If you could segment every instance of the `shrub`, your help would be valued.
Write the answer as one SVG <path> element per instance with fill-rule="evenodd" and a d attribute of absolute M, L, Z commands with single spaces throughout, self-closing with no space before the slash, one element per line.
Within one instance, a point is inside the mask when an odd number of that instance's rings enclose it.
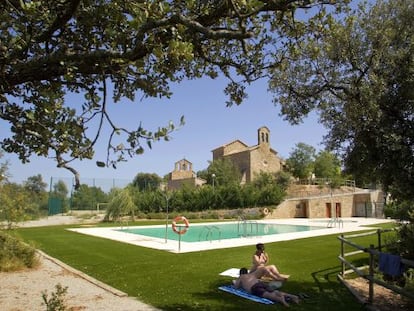
<path fill-rule="evenodd" d="M 65 302 L 65 296 L 67 292 L 68 287 L 63 287 L 60 283 L 55 286 L 56 291 L 51 293 L 51 297 L 49 299 L 47 292 L 48 291 L 43 291 L 42 294 L 42 298 L 44 302 L 43 304 L 46 305 L 46 310 L 49 311 L 63 311 L 67 310 L 67 308 Z"/>
<path fill-rule="evenodd" d="M 384 209 L 384 214 L 386 217 L 390 217 L 395 219 L 404 220 L 410 220 L 410 212 L 414 211 L 412 203 L 408 201 L 404 201 L 400 202 L 392 202 L 387 204 Z"/>
<path fill-rule="evenodd" d="M 393 240 L 387 242 L 387 249 L 390 253 L 397 254 L 407 259 L 412 260 L 414 259 L 414 211 L 410 211 L 412 212 L 408 212 L 408 220 L 400 222 L 398 226 L 397 225 L 396 235 Z"/>
<path fill-rule="evenodd" d="M 35 248 L 26 244 L 20 240 L 8 234 L 3 231 L 0 231 L 0 271 L 11 271 L 20 269 L 24 267 L 30 268 L 35 266 L 38 262 Z"/>

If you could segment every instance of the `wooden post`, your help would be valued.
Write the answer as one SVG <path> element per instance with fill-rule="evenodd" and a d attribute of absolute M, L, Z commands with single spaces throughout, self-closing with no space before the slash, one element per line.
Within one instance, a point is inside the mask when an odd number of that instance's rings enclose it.
<path fill-rule="evenodd" d="M 374 254 L 373 249 L 374 251 L 374 245 L 371 244 L 370 246 L 369 253 L 370 257 L 369 264 L 369 294 L 368 303 L 371 304 L 373 303 L 374 289 Z"/>
<path fill-rule="evenodd" d="M 378 251 L 381 252 L 382 252 L 382 248 L 381 233 L 381 229 L 379 229 L 377 230 L 378 244 Z"/>

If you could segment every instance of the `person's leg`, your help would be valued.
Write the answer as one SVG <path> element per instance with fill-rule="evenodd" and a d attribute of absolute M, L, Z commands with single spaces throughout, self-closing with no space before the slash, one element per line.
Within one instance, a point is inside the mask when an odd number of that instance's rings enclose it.
<path fill-rule="evenodd" d="M 279 272 L 274 265 L 268 265 L 270 266 L 266 266 L 265 268 L 267 275 L 271 277 L 273 279 L 277 281 L 286 281 L 289 277 L 289 275 L 287 275 L 279 273 Z"/>
<path fill-rule="evenodd" d="M 286 297 L 290 298 L 291 301 L 297 304 L 299 304 L 300 300 L 298 296 L 284 292 L 279 291 L 282 295 L 283 296 L 286 298 Z"/>
<path fill-rule="evenodd" d="M 279 274 L 279 272 L 276 266 L 274 265 L 268 265 L 269 268 L 273 270 L 271 271 L 273 271 L 277 274 Z"/>
<path fill-rule="evenodd" d="M 261 279 L 264 276 L 268 275 L 268 269 L 266 267 L 262 266 L 261 266 L 256 269 L 256 270 L 252 272 L 255 276 L 257 279 Z"/>
<path fill-rule="evenodd" d="M 283 295 L 278 291 L 273 291 L 271 292 L 267 291 L 263 293 L 262 297 L 269 299 L 273 301 L 281 303 L 283 305 L 288 307 L 289 305 L 286 301 Z"/>

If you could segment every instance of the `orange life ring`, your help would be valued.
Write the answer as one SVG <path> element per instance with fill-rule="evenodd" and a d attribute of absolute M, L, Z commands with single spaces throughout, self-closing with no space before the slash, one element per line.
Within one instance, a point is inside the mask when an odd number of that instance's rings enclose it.
<path fill-rule="evenodd" d="M 268 208 L 264 208 L 263 211 L 263 213 L 266 217 L 270 212 Z"/>
<path fill-rule="evenodd" d="M 180 234 L 181 235 L 186 233 L 189 227 L 189 221 L 183 216 L 178 216 L 176 217 L 175 217 L 172 223 L 172 230 L 178 234 Z M 177 222 L 180 222 L 178 221 L 183 221 L 185 226 L 183 229 L 179 230 L 177 228 Z"/>

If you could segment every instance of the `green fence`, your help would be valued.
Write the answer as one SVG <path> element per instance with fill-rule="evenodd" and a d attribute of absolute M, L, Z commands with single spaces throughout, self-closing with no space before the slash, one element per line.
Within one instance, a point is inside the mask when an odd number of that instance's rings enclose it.
<path fill-rule="evenodd" d="M 49 200 L 48 209 L 49 207 L 49 215 L 53 215 L 68 212 L 72 210 L 93 210 L 104 203 L 107 203 L 107 196 L 113 189 L 117 188 L 122 189 L 129 185 L 133 181 L 131 180 L 96 178 L 80 178 L 80 189 L 75 190 L 74 185 L 74 178 L 60 177 L 52 177 L 50 181 Z"/>
<path fill-rule="evenodd" d="M 54 215 L 63 213 L 63 204 L 62 199 L 53 197 L 49 197 L 48 204 L 48 215 Z"/>

